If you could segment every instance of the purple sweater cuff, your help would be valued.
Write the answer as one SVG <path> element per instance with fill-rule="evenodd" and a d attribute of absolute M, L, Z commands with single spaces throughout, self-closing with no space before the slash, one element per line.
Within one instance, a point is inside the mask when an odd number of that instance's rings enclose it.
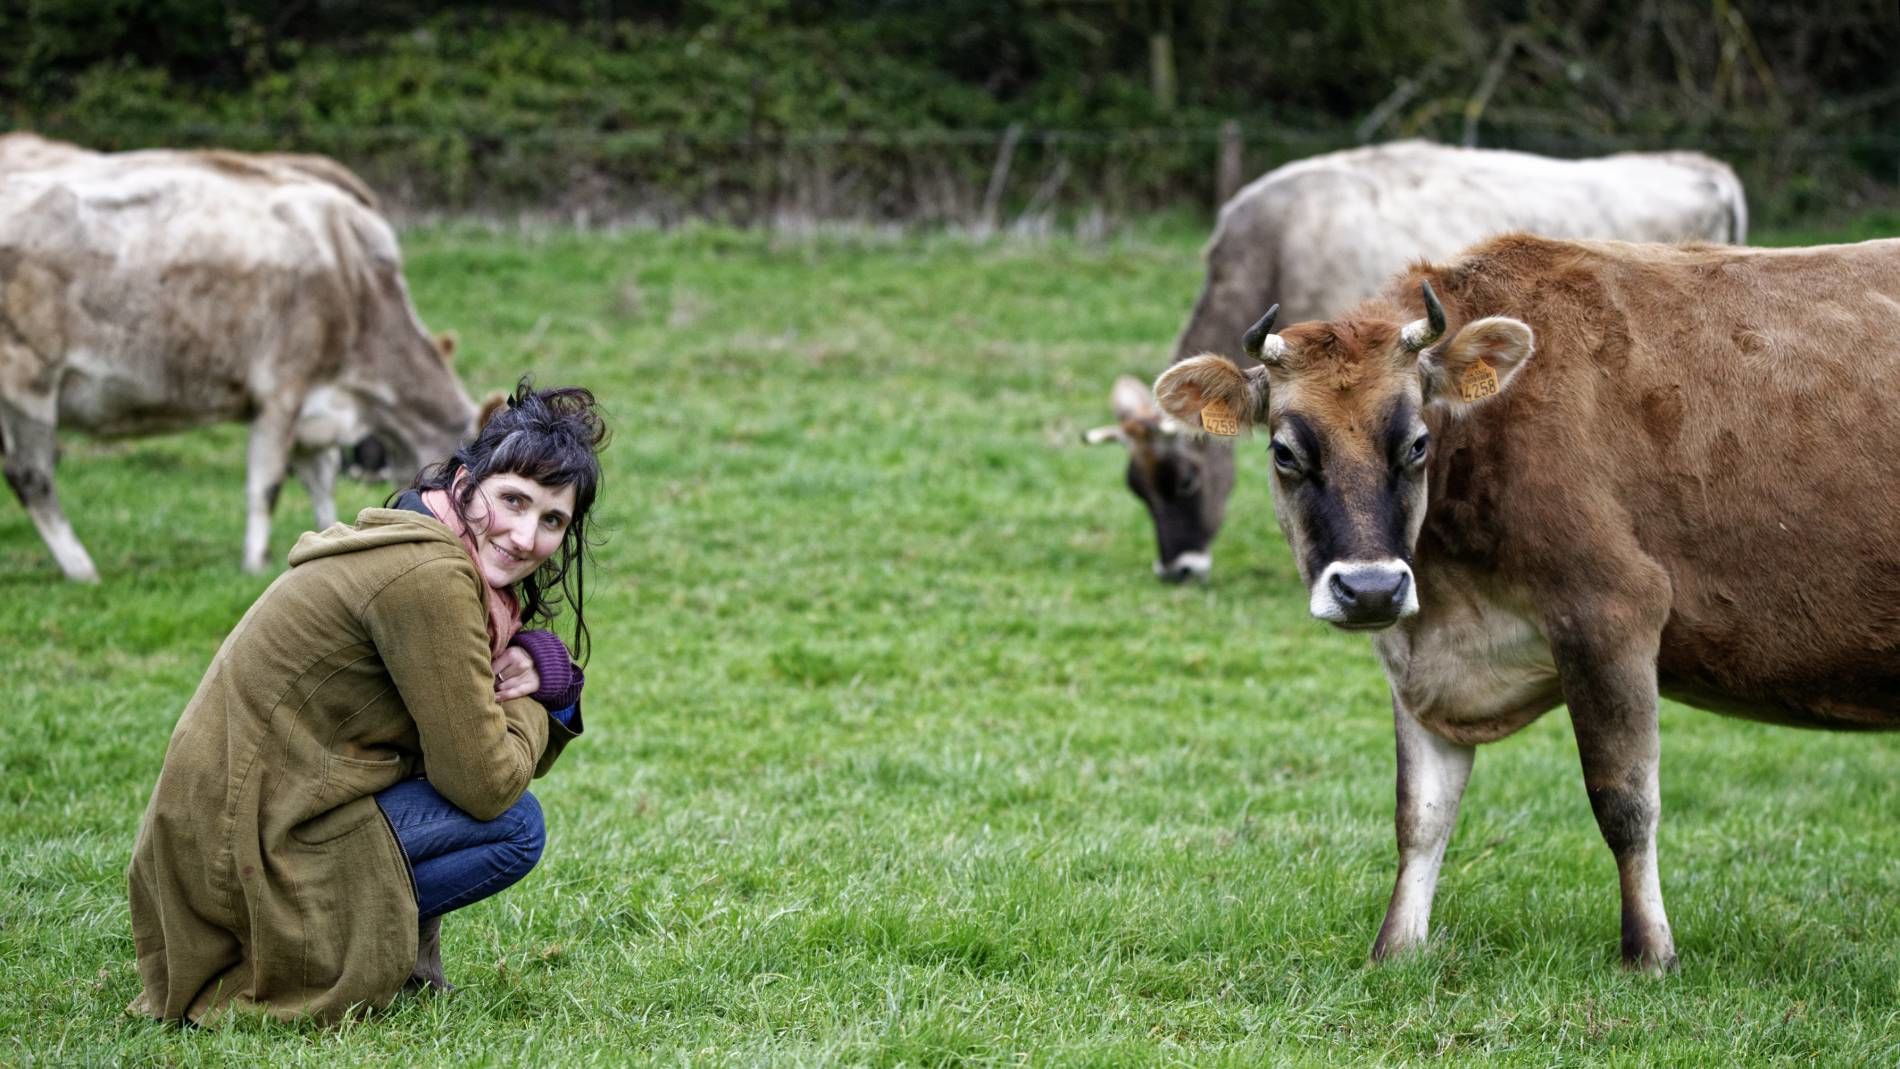
<path fill-rule="evenodd" d="M 526 650 L 534 662 L 540 681 L 540 688 L 532 697 L 548 709 L 560 709 L 575 704 L 580 698 L 584 683 L 582 669 L 573 663 L 564 644 L 555 633 L 545 630 L 523 630 L 516 634 L 511 643 Z"/>

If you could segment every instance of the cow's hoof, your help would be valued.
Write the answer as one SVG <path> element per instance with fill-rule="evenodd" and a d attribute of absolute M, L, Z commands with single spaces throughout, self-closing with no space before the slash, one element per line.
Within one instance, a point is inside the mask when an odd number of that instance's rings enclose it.
<path fill-rule="evenodd" d="M 1679 959 L 1673 948 L 1658 952 L 1624 953 L 1623 966 L 1629 972 L 1658 977 L 1676 973 L 1679 968 Z"/>
<path fill-rule="evenodd" d="M 1373 945 L 1369 957 L 1369 963 L 1376 965 L 1392 962 L 1423 952 L 1429 945 L 1429 941 L 1424 937 L 1410 938 L 1388 938 L 1382 933 Z"/>

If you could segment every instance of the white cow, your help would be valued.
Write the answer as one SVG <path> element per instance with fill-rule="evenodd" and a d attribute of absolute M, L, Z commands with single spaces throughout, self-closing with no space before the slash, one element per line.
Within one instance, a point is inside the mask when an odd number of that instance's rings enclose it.
<path fill-rule="evenodd" d="M 273 503 L 296 445 L 298 471 L 316 504 L 320 526 L 334 521 L 335 446 L 372 433 L 388 446 L 393 469 L 403 473 L 446 457 L 475 426 L 478 412 L 449 365 L 452 348 L 425 331 L 409 299 L 393 230 L 357 193 L 292 161 L 227 153 L 151 152 L 102 155 L 79 150 L 51 163 L 0 171 L 0 437 L 6 478 L 69 579 L 95 582 L 98 574 L 59 506 L 53 485 L 55 427 L 65 425 L 105 436 L 143 435 L 228 420 L 249 420 L 245 569 L 265 569 Z"/>

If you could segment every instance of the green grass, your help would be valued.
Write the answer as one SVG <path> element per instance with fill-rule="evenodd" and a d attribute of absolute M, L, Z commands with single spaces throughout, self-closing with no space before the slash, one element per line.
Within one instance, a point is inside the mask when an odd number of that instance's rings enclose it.
<path fill-rule="evenodd" d="M 1760 245 L 1791 246 L 1849 243 L 1872 239 L 1900 236 L 1900 210 L 1888 209 L 1872 212 L 1837 226 L 1814 226 L 1794 227 L 1751 235 L 1751 243 Z"/>
<path fill-rule="evenodd" d="M 796 239 L 706 229 L 599 236 L 500 234 L 451 227 L 408 234 L 409 278 L 429 324 L 460 329 L 471 391 L 503 387 L 521 367 L 599 390 L 616 423 L 590 600 L 589 733 L 537 787 L 551 826 L 546 860 L 522 886 L 448 918 L 444 940 L 456 993 L 334 1030 L 249 1022 L 189 1033 L 123 1015 L 137 985 L 121 873 L 171 726 L 224 633 L 266 581 L 240 575 L 242 438 L 237 427 L 132 443 L 66 442 L 63 499 L 106 578 L 97 589 L 64 585 L 20 509 L 0 506 L 0 668 L 20 692 L 0 743 L 0 1064 L 1088 1064 L 1408 1063 L 1445 1055 L 1491 1064 L 1895 1063 L 1900 1044 L 1900 739 L 1793 732 L 1665 708 L 1663 878 L 1684 966 L 1660 981 L 1618 969 L 1616 875 L 1588 810 L 1566 717 L 1555 713 L 1481 755 L 1441 885 L 1433 949 L 1387 968 L 1364 963 L 1393 877 L 1391 740 L 1386 690 L 1365 641 L 1315 624 L 1270 515 L 1260 458 L 1249 449 L 1211 585 L 1168 589 L 1149 578 L 1152 538 L 1114 450 L 1077 447 L 1078 430 L 1104 420 L 1115 373 L 1154 374 L 1198 286 L 1197 235 L 1170 228 L 1105 242 L 1000 243 L 865 234 Z M 278 559 L 309 514 L 294 490 L 279 507 Z M 344 512 L 380 501 L 385 488 L 348 487 Z"/>

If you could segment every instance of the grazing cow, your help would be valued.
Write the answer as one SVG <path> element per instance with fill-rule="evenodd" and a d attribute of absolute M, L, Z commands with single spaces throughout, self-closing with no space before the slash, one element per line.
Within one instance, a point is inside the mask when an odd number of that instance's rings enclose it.
<path fill-rule="evenodd" d="M 1310 613 L 1341 628 L 1370 631 L 1392 692 L 1396 728 L 1398 879 L 1372 954 L 1378 959 L 1425 942 L 1435 883 L 1477 745 L 1507 736 L 1560 703 L 1570 708 L 1589 801 L 1621 874 L 1623 959 L 1634 968 L 1668 969 L 1676 956 L 1660 893 L 1656 856 L 1659 694 L 1722 713 L 1790 725 L 1848 730 L 1900 728 L 1900 524 L 1900 240 L 1780 250 L 1566 241 L 1509 234 L 1437 266 L 1420 264 L 1342 318 L 1270 332 L 1272 314 L 1247 335 L 1244 348 L 1261 362 L 1244 370 L 1218 354 L 1199 355 L 1168 368 L 1154 386 L 1160 410 L 1191 426 L 1264 427 L 1272 462 L 1276 514 L 1310 594 Z"/>
<path fill-rule="evenodd" d="M 1328 318 L 1377 293 L 1386 280 L 1415 260 L 1446 257 L 1487 236 L 1514 229 L 1559 237 L 1668 241 L 1697 238 L 1742 244 L 1746 236 L 1746 207 L 1739 180 L 1726 165 L 1695 153 L 1629 154 L 1569 162 L 1510 151 L 1471 149 L 1408 141 L 1323 155 L 1282 166 L 1247 186 L 1224 206 L 1205 254 L 1206 282 L 1174 349 L 1174 361 L 1211 350 L 1247 363 L 1232 346 L 1270 299 L 1280 301 L 1286 322 Z M 1129 445 L 1128 485 L 1150 510 L 1159 544 L 1155 573 L 1167 582 L 1205 577 L 1234 479 L 1234 458 L 1227 443 L 1179 437 L 1158 422 L 1152 402 L 1119 388 L 1112 395 L 1119 435 L 1106 427 L 1090 434 L 1091 441 L 1120 440 Z"/>
<path fill-rule="evenodd" d="M 336 521 L 332 490 L 335 472 L 340 468 L 366 480 L 389 477 L 385 444 L 370 436 L 352 442 L 342 437 L 353 423 L 347 412 L 339 410 L 329 390 L 313 390 L 304 413 L 300 414 L 291 465 L 311 492 L 319 529 Z M 244 174 L 258 169 L 287 168 L 304 176 L 332 184 L 369 209 L 378 209 L 378 199 L 366 183 L 346 166 L 322 155 L 289 153 L 241 153 L 219 149 L 154 149 L 120 153 L 114 157 L 124 165 L 155 164 L 198 166 Z M 105 154 L 26 131 L 0 134 L 0 176 L 54 167 L 76 160 L 101 158 Z M 453 350 L 453 335 L 437 338 L 446 352 Z M 345 443 L 340 458 L 337 443 Z M 278 178 L 296 178 L 279 172 Z"/>
<path fill-rule="evenodd" d="M 52 482 L 56 425 L 108 436 L 140 435 L 235 419 L 250 420 L 244 566 L 260 572 L 266 564 L 271 509 L 293 452 L 323 526 L 334 520 L 335 446 L 374 434 L 389 451 L 392 468 L 404 472 L 445 457 L 474 426 L 478 412 L 449 366 L 453 348 L 426 333 L 410 301 L 393 232 L 355 193 L 292 165 L 233 154 L 152 152 L 102 155 L 82 151 L 63 162 L 0 173 L 0 440 L 6 477 L 68 578 L 95 582 L 97 573 L 60 509 Z"/>

